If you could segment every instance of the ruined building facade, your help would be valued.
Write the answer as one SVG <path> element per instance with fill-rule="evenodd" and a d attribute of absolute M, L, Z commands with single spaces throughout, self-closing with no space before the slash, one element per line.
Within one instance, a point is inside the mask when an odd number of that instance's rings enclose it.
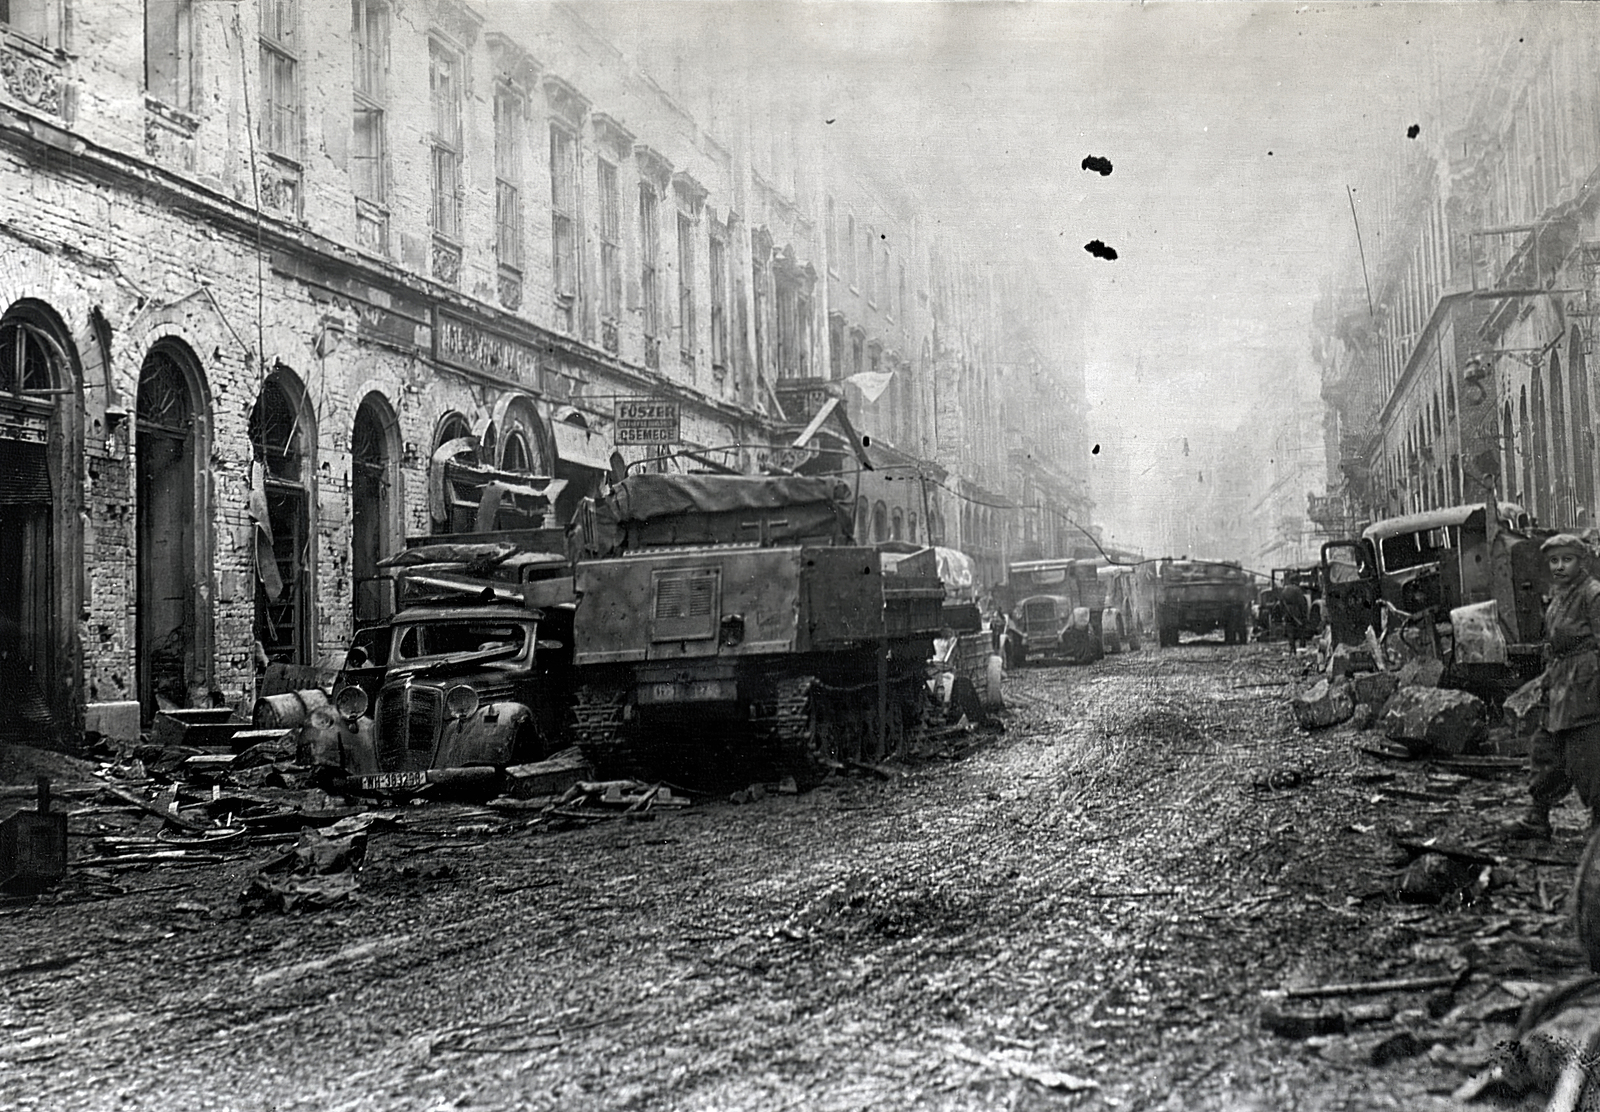
<path fill-rule="evenodd" d="M 458 0 L 94 0 L 13 0 L 0 6 L 0 654 L 27 675 L 33 697 L 13 718 L 130 737 L 158 705 L 249 701 L 266 662 L 311 666 L 338 656 L 355 626 L 384 616 L 377 563 L 413 536 L 451 524 L 434 456 L 445 445 L 467 441 L 480 464 L 566 480 L 561 511 L 598 487 L 615 452 L 632 461 L 651 453 L 614 437 L 619 399 L 669 401 L 682 414 L 679 443 L 737 471 L 784 463 L 794 436 L 831 383 L 871 370 L 846 391 L 882 465 L 860 480 L 859 522 L 867 536 L 971 546 L 1001 562 L 1017 534 L 1007 422 L 995 400 L 1008 337 L 982 266 L 921 229 L 915 196 L 878 187 L 869 166 L 811 168 L 761 120 L 700 117 L 568 7 L 488 8 Z"/>
<path fill-rule="evenodd" d="M 1379 189 L 1358 196 L 1371 305 L 1359 270 L 1350 267 L 1319 305 L 1313 347 L 1322 366 L 1330 481 L 1328 499 L 1314 499 L 1313 511 L 1330 534 L 1358 522 L 1495 497 L 1519 503 L 1547 526 L 1585 530 L 1596 522 L 1596 390 L 1590 373 L 1600 296 L 1600 43 L 1570 24 L 1576 12 L 1528 12 L 1518 36 L 1499 43 L 1466 101 L 1450 101 L 1431 141 L 1416 141 L 1394 160 Z"/>

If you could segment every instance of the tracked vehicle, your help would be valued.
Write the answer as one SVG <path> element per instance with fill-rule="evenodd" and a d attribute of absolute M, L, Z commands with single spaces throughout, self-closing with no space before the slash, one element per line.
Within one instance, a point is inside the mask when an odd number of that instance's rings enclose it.
<path fill-rule="evenodd" d="M 578 678 L 573 736 L 600 770 L 705 781 L 751 761 L 766 773 L 813 785 L 840 763 L 882 760 L 916 736 L 927 708 L 926 662 L 940 629 L 943 591 L 933 550 L 902 558 L 887 575 L 878 548 L 853 544 L 850 489 L 833 478 L 646 474 L 629 475 L 578 515 L 574 657 Z"/>

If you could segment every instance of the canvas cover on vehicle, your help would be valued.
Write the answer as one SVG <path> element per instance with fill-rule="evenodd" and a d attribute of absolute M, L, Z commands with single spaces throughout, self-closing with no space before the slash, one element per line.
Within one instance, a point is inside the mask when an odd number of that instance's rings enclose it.
<path fill-rule="evenodd" d="M 711 475 L 640 474 L 626 478 L 589 508 L 581 524 L 585 550 L 592 555 L 613 555 L 630 549 L 662 546 L 738 543 L 835 543 L 849 535 L 851 512 L 833 497 L 838 480 L 798 476 L 775 477 Z"/>

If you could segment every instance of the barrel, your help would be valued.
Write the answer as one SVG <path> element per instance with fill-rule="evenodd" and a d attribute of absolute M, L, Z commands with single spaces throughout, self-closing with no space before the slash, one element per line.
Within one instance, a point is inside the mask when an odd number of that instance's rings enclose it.
<path fill-rule="evenodd" d="M 253 709 L 252 724 L 255 728 L 270 729 L 286 729 L 296 727 L 306 722 L 313 711 L 330 705 L 328 697 L 321 689 L 314 688 L 264 697 L 256 702 Z"/>

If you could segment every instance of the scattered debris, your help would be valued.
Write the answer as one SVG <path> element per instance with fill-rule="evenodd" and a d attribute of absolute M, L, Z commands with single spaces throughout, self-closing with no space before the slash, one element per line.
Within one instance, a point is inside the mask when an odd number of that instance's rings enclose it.
<path fill-rule="evenodd" d="M 1309 730 L 1331 726 L 1350 719 L 1354 709 L 1354 703 L 1349 683 L 1334 682 L 1324 679 L 1317 682 L 1312 688 L 1296 695 L 1290 705 L 1301 728 Z"/>
<path fill-rule="evenodd" d="M 572 747 L 557 753 L 542 761 L 508 767 L 505 771 L 506 781 L 505 795 L 518 799 L 526 799 L 543 796 L 559 796 L 578 783 L 589 779 L 594 773 L 578 748 Z"/>
<path fill-rule="evenodd" d="M 1432 687 L 1402 686 L 1389 701 L 1382 719 L 1382 730 L 1389 739 L 1402 741 L 1414 747 L 1451 754 L 1472 753 L 1487 734 L 1486 708 L 1480 699 L 1465 692 Z"/>

